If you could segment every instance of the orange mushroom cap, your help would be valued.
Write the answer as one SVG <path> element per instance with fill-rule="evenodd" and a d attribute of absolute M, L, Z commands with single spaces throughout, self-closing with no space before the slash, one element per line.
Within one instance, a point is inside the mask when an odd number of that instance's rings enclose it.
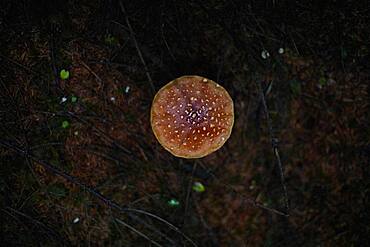
<path fill-rule="evenodd" d="M 215 151 L 221 147 L 230 136 L 234 121 L 234 111 L 233 102 L 227 91 L 222 86 L 211 80 L 203 77 L 195 76 L 183 76 L 170 82 L 159 90 L 154 98 L 151 109 L 151 123 L 152 129 L 159 143 L 167 150 L 175 156 L 185 158 L 201 158 Z"/>

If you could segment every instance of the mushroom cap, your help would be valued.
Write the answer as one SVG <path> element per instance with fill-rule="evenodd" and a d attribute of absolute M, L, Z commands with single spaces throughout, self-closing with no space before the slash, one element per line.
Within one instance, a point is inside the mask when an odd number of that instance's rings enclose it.
<path fill-rule="evenodd" d="M 170 82 L 160 89 L 154 97 L 151 109 L 151 123 L 152 129 L 159 143 L 167 150 L 175 156 L 185 158 L 201 158 L 219 149 L 227 140 L 230 136 L 234 121 L 234 111 L 233 102 L 227 91 L 221 86 L 212 80 L 202 77 L 194 75 L 180 77 Z"/>

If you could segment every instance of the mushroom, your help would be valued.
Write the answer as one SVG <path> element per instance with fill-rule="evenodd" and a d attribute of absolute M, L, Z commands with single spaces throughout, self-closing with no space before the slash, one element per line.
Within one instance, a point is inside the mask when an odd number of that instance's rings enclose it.
<path fill-rule="evenodd" d="M 221 148 L 230 136 L 234 121 L 234 111 L 233 102 L 227 91 L 221 86 L 212 80 L 198 76 L 192 75 L 190 76 L 182 76 L 170 82 L 160 89 L 154 97 L 151 109 L 151 124 L 153 132 L 160 144 L 174 156 L 185 158 L 201 158 Z"/>

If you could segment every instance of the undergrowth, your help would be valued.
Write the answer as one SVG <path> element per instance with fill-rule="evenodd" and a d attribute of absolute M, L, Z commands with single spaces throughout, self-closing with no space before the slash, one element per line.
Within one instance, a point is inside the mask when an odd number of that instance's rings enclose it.
<path fill-rule="evenodd" d="M 367 2 L 325 4 L 252 1 L 163 1 L 159 2 L 141 1 L 45 1 L 40 5 L 26 1 L 2 1 L 0 20 L 1 41 L 0 56 L 0 129 L 2 242 L 7 245 L 78 246 L 242 246 L 366 246 L 369 234 L 369 132 L 369 28 L 366 20 Z M 202 159 L 186 160 L 173 157 L 160 146 L 152 133 L 149 121 L 149 111 L 155 91 L 173 79 L 185 74 L 197 74 L 219 82 L 228 90 L 234 100 L 236 119 L 232 135 L 226 145 L 216 152 Z M 197 182 L 205 186 L 205 192 L 193 191 L 192 186 Z M 70 72 L 68 77 L 60 78 L 61 69 Z"/>

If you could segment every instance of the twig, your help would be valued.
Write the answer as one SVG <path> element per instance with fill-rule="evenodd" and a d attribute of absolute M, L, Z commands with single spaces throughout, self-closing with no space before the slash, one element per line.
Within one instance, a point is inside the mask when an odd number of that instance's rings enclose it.
<path fill-rule="evenodd" d="M 80 63 L 96 78 L 98 82 L 103 83 L 103 80 L 89 67 L 86 63 L 81 60 L 80 59 Z M 103 86 L 104 88 L 104 83 Z"/>
<path fill-rule="evenodd" d="M 213 172 L 209 171 L 208 172 L 210 175 L 211 176 L 219 182 L 223 184 L 231 193 L 235 193 L 238 196 L 243 200 L 243 202 L 247 203 L 253 206 L 264 210 L 269 211 L 276 214 L 284 216 L 289 216 L 288 214 L 279 210 L 265 206 L 262 204 L 256 201 L 256 199 L 251 198 L 253 197 L 248 197 L 244 195 L 240 195 L 232 186 L 226 183 L 221 182 L 220 180 Z"/>
<path fill-rule="evenodd" d="M 6 208 L 1 210 L 3 211 L 15 218 L 9 211 L 13 211 L 12 212 L 25 218 L 32 222 L 32 228 L 34 229 L 36 225 L 38 225 L 42 228 L 46 230 L 47 230 L 47 234 L 50 235 L 50 234 L 58 239 L 60 243 L 66 243 L 67 240 L 59 234 L 53 229 L 44 223 L 36 219 L 35 219 L 28 215 L 24 213 L 13 208 L 7 206 Z"/>
<path fill-rule="evenodd" d="M 115 202 L 109 199 L 104 196 L 98 191 L 88 186 L 76 178 L 60 170 L 56 167 L 46 161 L 40 160 L 35 156 L 26 150 L 24 150 L 6 141 L 0 140 L 0 145 L 11 149 L 21 155 L 25 156 L 28 160 L 32 160 L 36 162 L 42 166 L 47 170 L 52 173 L 59 176 L 72 183 L 82 188 L 86 191 L 93 195 L 98 199 L 111 208 L 126 213 L 133 219 L 150 228 L 158 234 L 162 236 L 165 235 L 149 226 L 139 218 L 131 214 L 135 213 L 148 216 L 158 221 L 163 223 L 176 232 L 182 236 L 194 246 L 197 246 L 188 236 L 183 233 L 175 226 L 169 222 L 162 218 L 156 215 L 146 211 L 127 207 L 123 207 L 119 205 Z"/>
<path fill-rule="evenodd" d="M 35 75 L 37 75 L 43 77 L 43 74 L 41 73 L 36 72 L 29 68 L 24 65 L 23 65 L 12 59 L 1 54 L 0 53 L 0 58 L 1 58 L 8 61 L 9 62 L 15 65 L 16 65 L 26 71 Z"/>
<path fill-rule="evenodd" d="M 277 161 L 280 173 L 280 177 L 283 189 L 284 196 L 284 200 L 286 211 L 287 216 L 289 216 L 289 207 L 288 196 L 286 187 L 285 183 L 284 172 L 279 153 L 278 144 L 278 139 L 274 136 L 273 132 L 272 125 L 268 110 L 264 92 L 263 91 L 261 84 L 256 81 L 257 86 L 260 96 L 262 103 L 263 109 L 265 113 L 268 129 L 272 147 L 276 160 Z"/>
<path fill-rule="evenodd" d="M 196 211 L 198 214 L 201 222 L 208 233 L 211 239 L 213 246 L 219 246 L 219 244 L 214 232 L 210 226 L 208 225 L 203 216 L 201 213 L 200 207 L 196 200 L 193 201 L 195 201 L 195 205 Z"/>
<path fill-rule="evenodd" d="M 143 233 L 139 231 L 135 228 L 131 226 L 123 221 L 117 218 L 114 219 L 114 220 L 128 228 L 137 234 L 146 239 L 152 243 L 157 246 L 163 246 L 161 245 L 155 241 L 151 239 Z"/>
<path fill-rule="evenodd" d="M 58 74 L 58 70 L 56 64 L 55 47 L 55 35 L 54 37 L 55 30 L 54 25 L 52 25 L 51 36 L 49 44 L 49 48 L 51 64 L 51 68 L 53 72 L 55 80 L 54 82 L 57 87 L 60 87 L 60 80 Z"/>
<path fill-rule="evenodd" d="M 102 135 L 102 137 L 104 137 L 110 141 L 117 147 L 123 151 L 128 154 L 132 154 L 132 152 L 126 148 L 121 145 L 117 142 L 109 135 L 99 128 L 95 126 L 89 122 L 79 117 L 75 114 L 71 112 L 67 112 L 66 114 L 71 117 L 72 117 L 85 124 L 87 124 L 93 128 L 94 130 Z"/>
<path fill-rule="evenodd" d="M 185 205 L 184 215 L 183 222 L 183 227 L 185 224 L 185 222 L 187 218 L 187 216 L 189 205 L 189 197 L 190 199 L 192 185 L 195 171 L 197 166 L 197 162 L 195 160 L 193 168 L 189 182 L 187 190 L 186 200 Z"/>
<path fill-rule="evenodd" d="M 178 228 L 172 224 L 160 217 L 151 213 L 138 209 L 127 208 L 127 211 L 130 211 L 146 215 L 158 220 L 159 221 L 167 225 L 172 229 L 178 233 L 180 234 L 194 246 L 197 246 L 196 243 L 179 230 L 179 228 Z"/>
<path fill-rule="evenodd" d="M 175 57 L 169 46 L 167 41 L 165 37 L 164 30 L 165 23 L 163 22 L 163 18 L 165 15 L 163 12 L 163 6 L 165 3 L 164 1 L 163 4 L 161 6 L 161 14 L 160 21 L 161 25 L 160 23 L 161 36 L 164 43 L 170 55 L 174 62 L 177 62 Z"/>
<path fill-rule="evenodd" d="M 126 23 L 128 27 L 133 40 L 139 57 L 144 67 L 146 76 L 150 84 L 152 92 L 153 95 L 155 91 L 155 88 L 151 77 L 145 61 L 136 39 L 135 36 L 134 32 L 130 23 L 128 16 L 124 7 L 122 1 L 119 2 L 121 10 L 125 16 Z"/>

